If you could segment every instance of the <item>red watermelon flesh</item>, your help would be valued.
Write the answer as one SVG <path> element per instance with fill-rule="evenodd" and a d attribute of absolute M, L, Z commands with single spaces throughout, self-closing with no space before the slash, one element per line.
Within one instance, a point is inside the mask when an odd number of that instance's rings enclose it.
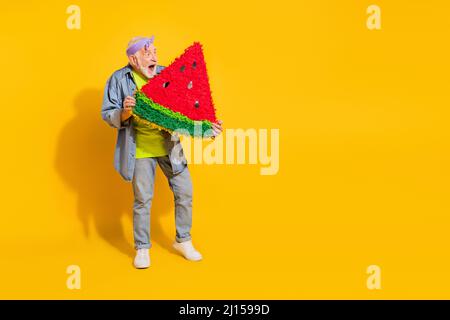
<path fill-rule="evenodd" d="M 197 42 L 185 50 L 185 52 L 166 68 L 162 70 L 160 74 L 150 80 L 140 89 L 144 94 L 155 102 L 175 112 L 178 112 L 195 121 L 207 120 L 211 122 L 217 122 L 214 105 L 212 100 L 207 71 L 201 44 Z"/>

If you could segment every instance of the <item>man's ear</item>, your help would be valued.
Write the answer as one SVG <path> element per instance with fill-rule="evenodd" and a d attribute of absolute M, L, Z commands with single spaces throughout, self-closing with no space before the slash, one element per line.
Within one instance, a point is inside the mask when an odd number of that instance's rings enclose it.
<path fill-rule="evenodd" d="M 133 55 L 129 56 L 128 55 L 128 59 L 130 63 L 132 66 L 136 66 L 137 58 Z"/>

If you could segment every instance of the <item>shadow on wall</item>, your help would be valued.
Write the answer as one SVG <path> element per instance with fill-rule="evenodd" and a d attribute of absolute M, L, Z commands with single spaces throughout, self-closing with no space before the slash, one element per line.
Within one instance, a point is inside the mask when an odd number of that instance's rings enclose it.
<path fill-rule="evenodd" d="M 131 257 L 134 257 L 134 246 L 126 239 L 132 237 L 133 229 L 124 230 L 121 219 L 129 219 L 132 224 L 133 191 L 131 183 L 125 181 L 113 167 L 113 160 L 117 131 L 102 120 L 100 113 L 103 91 L 96 89 L 85 89 L 78 94 L 74 101 L 75 115 L 64 127 L 60 133 L 56 152 L 55 167 L 62 179 L 78 196 L 77 207 L 77 215 L 84 229 L 85 236 L 89 238 L 92 227 L 98 235 L 119 251 Z M 151 214 L 151 236 L 152 242 L 156 242 L 164 248 L 170 251 L 174 236 L 165 233 L 160 222 L 161 215 L 174 212 L 173 195 L 168 186 L 167 180 L 158 167 L 155 184 L 155 194 L 152 205 Z M 129 237 L 125 237 L 125 232 L 130 233 Z"/>

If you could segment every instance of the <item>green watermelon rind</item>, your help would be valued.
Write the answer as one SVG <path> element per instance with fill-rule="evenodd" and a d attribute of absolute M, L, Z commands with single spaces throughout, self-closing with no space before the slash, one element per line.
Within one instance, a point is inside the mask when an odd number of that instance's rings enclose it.
<path fill-rule="evenodd" d="M 153 123 L 160 127 L 173 131 L 181 129 L 188 131 L 191 136 L 198 137 L 208 137 L 212 135 L 212 123 L 207 120 L 195 121 L 178 112 L 175 112 L 155 102 L 140 91 L 137 91 L 135 96 L 136 104 L 132 111 L 134 115 L 149 122 Z M 201 124 L 201 130 L 194 130 L 195 126 Z"/>

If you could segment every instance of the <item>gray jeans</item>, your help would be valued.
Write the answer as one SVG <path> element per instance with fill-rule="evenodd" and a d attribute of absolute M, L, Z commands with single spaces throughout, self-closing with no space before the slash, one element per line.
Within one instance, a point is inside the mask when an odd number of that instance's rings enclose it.
<path fill-rule="evenodd" d="M 150 212 L 153 195 L 156 166 L 157 162 L 168 180 L 171 189 L 174 195 L 175 206 L 176 242 L 190 241 L 191 237 L 190 232 L 192 225 L 192 183 L 190 173 L 188 167 L 185 167 L 183 171 L 177 174 L 173 175 L 169 157 L 167 156 L 161 156 L 163 157 L 145 158 L 136 159 L 135 167 L 132 181 L 132 185 L 134 194 L 133 215 L 133 222 L 135 249 L 147 248 L 151 248 L 150 235 Z"/>

